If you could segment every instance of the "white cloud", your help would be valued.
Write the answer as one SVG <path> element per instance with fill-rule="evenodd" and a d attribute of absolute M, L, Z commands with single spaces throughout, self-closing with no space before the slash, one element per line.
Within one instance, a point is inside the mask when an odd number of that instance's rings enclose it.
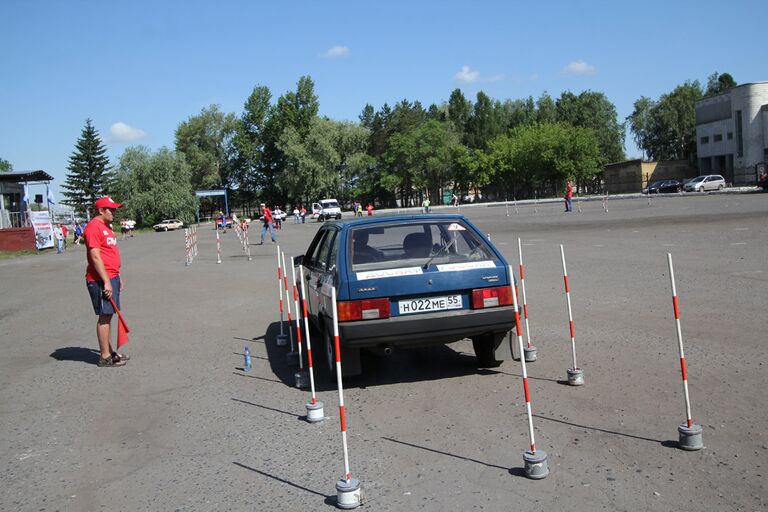
<path fill-rule="evenodd" d="M 471 70 L 469 66 L 464 65 L 459 72 L 454 75 L 454 79 L 462 82 L 469 83 L 475 82 L 479 79 L 480 71 Z"/>
<path fill-rule="evenodd" d="M 533 81 L 538 81 L 540 77 L 538 73 L 534 73 L 530 76 L 530 80 Z"/>
<path fill-rule="evenodd" d="M 567 75 L 594 75 L 597 71 L 594 66 L 582 60 L 577 60 L 571 62 L 561 70 L 562 74 Z"/>
<path fill-rule="evenodd" d="M 349 56 L 350 51 L 348 47 L 344 46 L 334 46 L 321 55 L 321 57 L 326 58 L 344 58 Z"/>
<path fill-rule="evenodd" d="M 113 143 L 129 143 L 145 139 L 147 135 L 143 130 L 136 128 L 122 122 L 117 122 L 110 126 L 110 136 L 109 141 Z"/>

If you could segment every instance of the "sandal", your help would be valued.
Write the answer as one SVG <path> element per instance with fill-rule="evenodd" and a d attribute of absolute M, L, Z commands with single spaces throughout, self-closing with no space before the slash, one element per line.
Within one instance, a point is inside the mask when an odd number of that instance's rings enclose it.
<path fill-rule="evenodd" d="M 97 363 L 97 367 L 116 367 L 123 366 L 127 363 L 116 356 L 111 356 L 107 358 L 102 358 L 100 357 Z"/>
<path fill-rule="evenodd" d="M 130 356 L 116 352 L 112 352 L 112 357 L 118 360 L 123 361 L 128 361 L 131 359 Z"/>

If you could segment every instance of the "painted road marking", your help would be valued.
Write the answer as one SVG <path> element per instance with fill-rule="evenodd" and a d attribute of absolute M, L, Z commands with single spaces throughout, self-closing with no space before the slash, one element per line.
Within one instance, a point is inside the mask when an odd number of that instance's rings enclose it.
<path fill-rule="evenodd" d="M 734 246 L 739 245 L 747 245 L 747 243 L 745 242 L 738 242 L 734 243 L 730 243 L 730 245 Z"/>
<path fill-rule="evenodd" d="M 749 228 L 735 228 L 736 231 L 745 231 L 749 230 Z"/>

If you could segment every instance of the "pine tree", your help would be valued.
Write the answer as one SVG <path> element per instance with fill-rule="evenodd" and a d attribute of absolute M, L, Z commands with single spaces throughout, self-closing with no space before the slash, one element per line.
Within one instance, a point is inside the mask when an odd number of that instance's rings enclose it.
<path fill-rule="evenodd" d="M 87 119 L 86 124 L 76 144 L 76 149 L 69 158 L 68 172 L 62 193 L 66 198 L 63 203 L 73 206 L 79 214 L 87 214 L 97 198 L 105 194 L 113 178 L 105 147 L 98 133 L 93 126 L 91 119 Z"/>

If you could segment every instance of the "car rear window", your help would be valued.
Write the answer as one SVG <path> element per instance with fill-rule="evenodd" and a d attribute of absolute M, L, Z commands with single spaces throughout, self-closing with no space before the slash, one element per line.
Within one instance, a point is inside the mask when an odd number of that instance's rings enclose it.
<path fill-rule="evenodd" d="M 381 226 L 361 226 L 350 231 L 349 256 L 352 272 L 430 265 L 449 264 L 489 260 L 498 261 L 486 240 L 460 220 L 450 219 L 446 220 L 400 223 Z"/>

